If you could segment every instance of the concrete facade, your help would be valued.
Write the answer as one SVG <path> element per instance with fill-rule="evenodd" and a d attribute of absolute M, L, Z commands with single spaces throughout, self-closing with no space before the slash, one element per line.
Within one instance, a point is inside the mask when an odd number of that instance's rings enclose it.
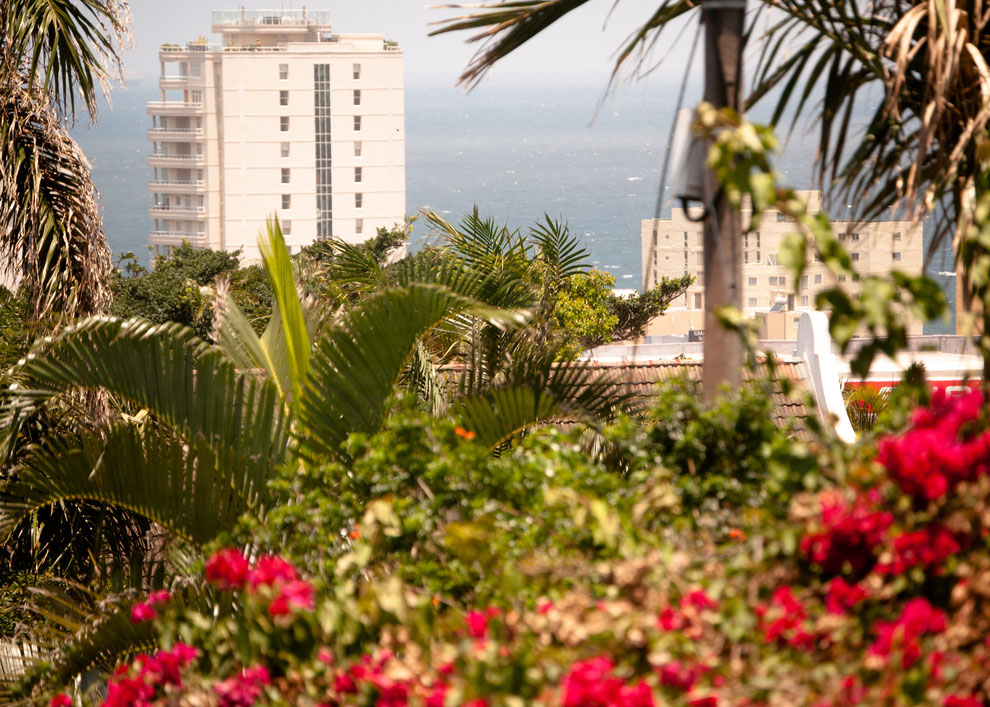
<path fill-rule="evenodd" d="M 809 253 L 807 267 L 799 282 L 795 283 L 791 271 L 778 264 L 778 251 L 782 239 L 795 231 L 794 224 L 775 211 L 768 211 L 743 237 L 743 308 L 749 316 L 759 319 L 762 338 L 795 340 L 801 313 L 814 310 L 816 295 L 822 290 L 839 285 L 853 296 L 861 290 L 860 283 L 836 275 Z M 670 219 L 645 219 L 641 225 L 642 288 L 650 289 L 663 277 L 672 278 L 690 274 L 695 276 L 695 282 L 683 297 L 649 327 L 647 335 L 685 334 L 704 327 L 704 279 L 701 223 L 689 221 L 683 209 L 674 207 Z M 878 221 L 862 223 L 833 221 L 833 228 L 853 259 L 853 268 L 862 275 L 886 274 L 895 269 L 914 275 L 921 273 L 923 265 L 923 224 L 906 221 Z M 821 212 L 822 194 L 818 191 L 800 192 L 807 201 L 812 212 Z M 909 321 L 909 335 L 922 334 L 922 322 L 913 316 Z M 751 212 L 744 209 L 742 217 L 744 227 L 750 223 Z M 776 305 L 777 312 L 769 312 Z"/>
<path fill-rule="evenodd" d="M 326 236 L 358 243 L 374 235 L 377 229 L 405 222 L 405 141 L 403 60 L 400 49 L 381 35 L 332 33 L 327 10 L 214 10 L 211 29 L 222 36 L 222 45 L 210 45 L 204 40 L 161 47 L 160 101 L 147 104 L 153 127 L 149 130 L 153 229 L 149 241 L 162 254 L 185 240 L 198 247 L 243 251 L 244 259 L 258 259 L 257 238 L 269 217 L 278 215 L 290 252 Z"/>

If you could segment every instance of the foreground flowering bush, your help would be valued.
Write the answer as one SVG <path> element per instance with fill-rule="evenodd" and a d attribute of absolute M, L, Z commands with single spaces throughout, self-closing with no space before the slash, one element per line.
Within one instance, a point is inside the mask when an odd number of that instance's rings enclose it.
<path fill-rule="evenodd" d="M 645 506 L 598 503 L 588 489 L 610 490 L 576 467 L 571 478 L 586 478 L 582 493 L 541 488 L 568 508 L 577 548 L 568 547 L 547 528 L 538 530 L 542 544 L 524 542 L 539 524 L 515 508 L 502 519 L 507 497 L 477 512 L 448 510 L 425 535 L 415 505 L 397 495 L 375 497 L 358 520 L 340 531 L 346 539 L 326 575 L 313 565 L 297 566 L 282 556 L 224 548 L 209 556 L 199 589 L 153 594 L 136 602 L 130 619 L 153 625 L 162 648 L 121 665 L 108 681 L 105 698 L 92 691 L 85 698 L 106 704 L 303 705 L 563 705 L 567 707 L 681 705 L 930 705 L 968 707 L 990 704 L 990 430 L 982 392 L 957 398 L 935 397 L 932 406 L 916 411 L 907 430 L 880 440 L 875 458 L 821 471 L 828 487 L 795 495 L 786 515 L 750 507 L 737 511 L 729 528 L 686 522 L 670 496 L 675 482 L 627 468 L 630 498 L 653 499 L 650 521 L 632 522 Z M 450 575 L 431 565 L 422 548 L 460 542 L 450 562 L 465 563 L 461 577 L 474 567 L 489 567 L 491 591 L 437 592 Z M 526 549 L 502 571 L 482 545 L 465 541 L 468 517 L 487 524 L 489 549 L 511 541 Z M 472 454 L 470 436 L 451 432 L 453 467 Z M 435 499 L 445 492 L 435 470 L 424 482 Z M 555 478 L 560 457 L 545 458 L 543 477 Z M 417 557 L 428 563 L 416 582 Z M 66 704 L 67 695 L 56 695 L 51 704 Z"/>

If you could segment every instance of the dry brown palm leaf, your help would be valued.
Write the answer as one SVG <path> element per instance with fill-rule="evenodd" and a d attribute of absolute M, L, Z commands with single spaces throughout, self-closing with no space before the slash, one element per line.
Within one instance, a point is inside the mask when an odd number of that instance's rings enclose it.
<path fill-rule="evenodd" d="M 32 292 L 34 317 L 72 317 L 102 311 L 108 299 L 107 286 L 111 264 L 110 251 L 102 231 L 97 195 L 86 159 L 43 94 L 29 92 L 20 86 L 8 84 L 0 95 L 0 260 L 6 273 Z"/>

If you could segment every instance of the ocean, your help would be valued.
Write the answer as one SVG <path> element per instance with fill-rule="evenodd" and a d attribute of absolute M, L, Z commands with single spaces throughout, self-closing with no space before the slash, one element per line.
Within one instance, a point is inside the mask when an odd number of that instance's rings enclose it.
<path fill-rule="evenodd" d="M 593 265 L 616 276 L 616 287 L 638 288 L 640 270 L 640 220 L 654 216 L 667 135 L 672 123 L 676 97 L 672 89 L 628 87 L 599 105 L 599 87 L 495 87 L 483 85 L 469 95 L 452 88 L 406 88 L 407 173 L 407 215 L 428 206 L 454 222 L 475 207 L 514 228 L 525 228 L 546 215 L 565 222 L 586 243 Z M 146 130 L 150 123 L 144 103 L 155 98 L 155 89 L 137 86 L 114 92 L 112 108 L 103 108 L 97 126 L 77 125 L 72 132 L 92 164 L 94 180 L 102 196 L 105 231 L 115 254 L 130 251 L 148 261 L 149 204 Z M 789 184 L 802 189 L 811 184 L 814 152 L 808 131 L 796 130 L 776 163 Z M 431 237 L 421 220 L 414 227 L 411 247 L 415 249 Z M 951 271 L 951 257 L 940 253 L 932 271 Z M 932 333 L 954 330 L 954 321 L 927 324 Z M 953 277 L 936 276 L 954 297 Z"/>

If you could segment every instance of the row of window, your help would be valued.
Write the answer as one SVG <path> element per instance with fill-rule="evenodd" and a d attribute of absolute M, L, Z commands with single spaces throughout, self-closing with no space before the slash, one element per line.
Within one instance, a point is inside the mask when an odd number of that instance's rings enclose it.
<path fill-rule="evenodd" d="M 289 184 L 291 179 L 291 170 L 288 168 L 281 168 L 281 184 Z M 363 181 L 363 167 L 354 167 L 354 181 L 359 183 Z"/>
<path fill-rule="evenodd" d="M 289 64 L 279 64 L 278 69 L 278 74 L 279 80 L 288 80 L 289 76 Z M 352 66 L 352 76 L 354 80 L 359 80 L 361 77 L 361 63 L 354 63 Z"/>
<path fill-rule="evenodd" d="M 282 142 L 280 145 L 280 154 L 282 158 L 288 158 L 290 155 L 291 143 L 287 142 Z M 353 154 L 356 158 L 362 156 L 363 144 L 359 141 L 353 142 Z M 358 175 L 361 168 L 355 168 Z M 358 177 L 355 181 L 361 181 Z"/>
<path fill-rule="evenodd" d="M 286 210 L 291 209 L 292 198 L 292 194 L 281 194 L 281 209 Z M 354 193 L 354 202 L 355 208 L 363 208 L 363 193 Z"/>
<path fill-rule="evenodd" d="M 284 133 L 289 132 L 290 126 L 290 116 L 280 116 L 280 132 Z M 362 131 L 362 116 L 353 116 L 353 131 Z"/>
<path fill-rule="evenodd" d="M 279 219 L 279 225 L 282 231 L 283 235 L 291 235 L 292 231 L 292 221 L 287 219 Z M 355 219 L 355 234 L 363 234 L 363 218 Z"/>
<path fill-rule="evenodd" d="M 279 106 L 289 106 L 289 90 L 279 90 Z M 353 105 L 357 106 L 361 106 L 361 90 L 356 88 L 353 92 Z M 199 93 L 194 91 L 193 94 Z M 200 102 L 195 100 L 192 102 Z"/>

